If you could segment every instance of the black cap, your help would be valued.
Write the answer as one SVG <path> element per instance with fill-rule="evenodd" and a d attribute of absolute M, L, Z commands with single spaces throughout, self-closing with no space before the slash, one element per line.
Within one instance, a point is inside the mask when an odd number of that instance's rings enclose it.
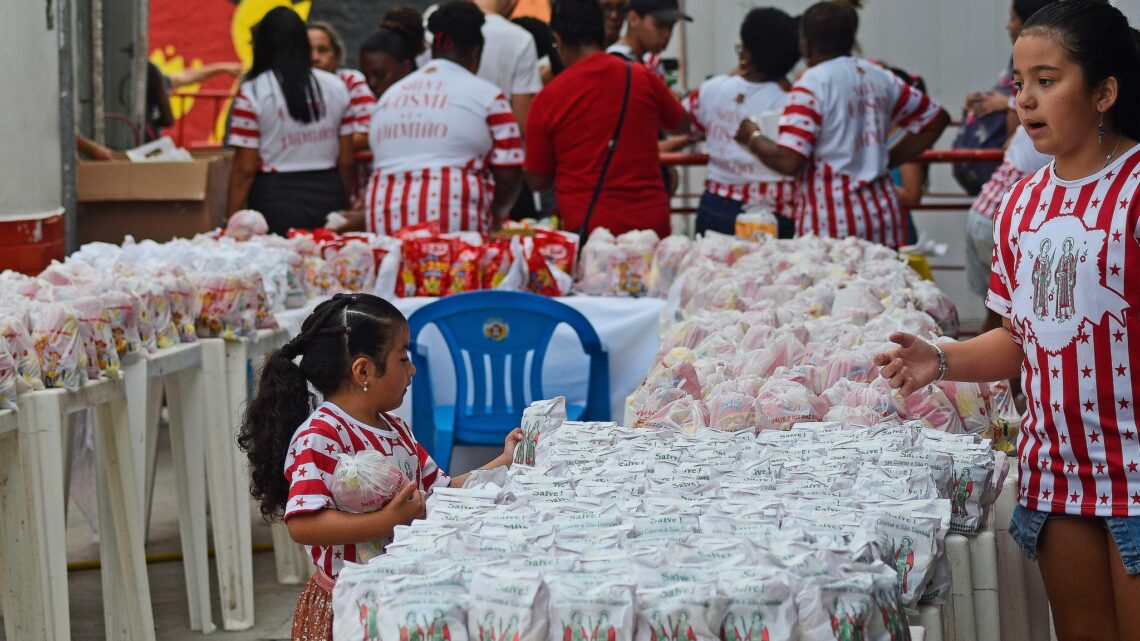
<path fill-rule="evenodd" d="M 630 0 L 629 9 L 641 15 L 653 15 L 658 21 L 665 22 L 674 23 L 681 20 L 692 22 L 692 18 L 680 10 L 678 4 L 678 0 Z"/>

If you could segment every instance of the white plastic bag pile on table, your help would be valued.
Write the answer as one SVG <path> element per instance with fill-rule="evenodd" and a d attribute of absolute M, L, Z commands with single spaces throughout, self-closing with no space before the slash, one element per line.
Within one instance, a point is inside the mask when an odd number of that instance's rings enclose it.
<path fill-rule="evenodd" d="M 345 564 L 334 589 L 334 639 L 397 641 L 409 639 L 689 640 L 734 639 L 804 640 L 854 638 L 884 641 L 909 638 L 905 610 L 925 598 L 939 598 L 950 583 L 942 545 L 958 503 L 952 503 L 959 451 L 981 458 L 989 444 L 971 435 L 951 435 L 894 419 L 868 427 L 835 423 L 800 423 L 790 431 L 720 432 L 701 428 L 696 434 L 572 422 L 541 432 L 535 464 L 474 473 L 464 489 L 437 489 L 428 500 L 428 519 L 398 527 L 386 554 L 365 565 Z M 985 479 L 966 493 L 966 506 L 992 490 Z"/>

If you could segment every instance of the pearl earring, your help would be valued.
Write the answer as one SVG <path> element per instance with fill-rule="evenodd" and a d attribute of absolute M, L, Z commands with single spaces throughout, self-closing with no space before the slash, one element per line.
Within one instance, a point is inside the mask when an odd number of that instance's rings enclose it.
<path fill-rule="evenodd" d="M 362 388 L 365 393 L 369 392 L 368 391 L 368 384 L 367 380 L 365 381 L 364 382 Z"/>

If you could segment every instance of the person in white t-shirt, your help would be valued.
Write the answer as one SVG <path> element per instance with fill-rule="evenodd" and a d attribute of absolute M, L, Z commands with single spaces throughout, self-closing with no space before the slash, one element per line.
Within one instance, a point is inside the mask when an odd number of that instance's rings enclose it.
<path fill-rule="evenodd" d="M 246 207 L 262 212 L 272 233 L 284 234 L 291 228 L 321 228 L 328 214 L 346 208 L 353 181 L 352 125 L 347 87 L 336 75 L 311 67 L 310 46 L 304 22 L 291 10 L 280 6 L 267 13 L 258 26 L 253 44 L 254 62 L 234 99 L 228 143 L 237 148 L 233 160 L 227 202 L 227 216 Z"/>
<path fill-rule="evenodd" d="M 476 75 L 498 86 L 508 100 L 521 131 L 525 134 L 526 117 L 535 94 L 542 88 L 537 52 L 533 37 L 526 29 L 514 24 L 508 19 L 517 4 L 517 0 L 475 0 L 475 4 L 484 12 L 486 18 L 482 28 L 484 46 Z"/>
<path fill-rule="evenodd" d="M 402 228 L 438 220 L 442 231 L 476 231 L 486 233 L 499 225 L 517 198 L 522 178 L 523 149 L 518 126 L 502 90 L 475 75 L 483 42 L 481 28 L 484 16 L 470 1 L 450 0 L 430 15 L 428 26 L 433 35 L 433 61 L 391 86 L 378 102 L 372 115 L 369 140 L 374 156 L 374 170 L 365 198 L 367 230 L 390 235 Z"/>
<path fill-rule="evenodd" d="M 857 236 L 895 248 L 906 243 L 906 221 L 888 170 L 906 162 L 932 146 L 951 119 L 935 101 L 874 63 L 852 56 L 858 20 L 854 9 L 845 2 L 833 1 L 814 4 L 801 16 L 801 45 L 810 68 L 794 84 L 782 116 L 777 141 L 766 138 L 753 121 L 743 121 L 736 137 L 767 165 L 781 174 L 795 177 L 798 190 L 795 217 L 798 232 L 838 238 Z M 890 149 L 887 142 L 891 124 L 898 124 L 908 132 Z"/>
<path fill-rule="evenodd" d="M 791 238 L 796 227 L 791 219 L 794 202 L 794 185 L 792 180 L 775 172 L 764 165 L 752 154 L 735 142 L 734 137 L 742 121 L 771 112 L 782 112 L 787 101 L 790 85 L 785 76 L 799 59 L 798 36 L 794 19 L 780 9 L 758 7 L 747 14 L 740 27 L 739 66 L 734 74 L 716 76 L 707 80 L 683 102 L 691 117 L 692 138 L 705 140 L 709 158 L 705 188 L 696 213 L 696 234 L 710 230 L 733 235 L 737 215 L 749 208 L 764 208 L 778 216 L 780 238 Z"/>

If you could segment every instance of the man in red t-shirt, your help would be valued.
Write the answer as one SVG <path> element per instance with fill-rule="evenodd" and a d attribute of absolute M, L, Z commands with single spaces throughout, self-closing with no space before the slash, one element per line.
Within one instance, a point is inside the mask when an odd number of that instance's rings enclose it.
<path fill-rule="evenodd" d="M 597 185 L 609 142 L 613 136 L 624 96 L 627 62 L 603 51 L 604 28 L 602 10 L 597 0 L 561 0 L 554 9 L 551 26 L 566 68 L 535 97 L 528 119 L 525 169 L 533 190 L 540 191 L 554 185 L 558 211 L 567 230 L 577 230 L 582 226 L 589 203 Z M 687 126 L 683 108 L 660 79 L 642 65 L 632 64 L 628 108 L 588 231 L 602 226 L 617 234 L 636 229 L 651 229 L 663 237 L 670 233 L 668 197 L 661 179 L 657 145 L 657 130 L 679 130 Z"/>

